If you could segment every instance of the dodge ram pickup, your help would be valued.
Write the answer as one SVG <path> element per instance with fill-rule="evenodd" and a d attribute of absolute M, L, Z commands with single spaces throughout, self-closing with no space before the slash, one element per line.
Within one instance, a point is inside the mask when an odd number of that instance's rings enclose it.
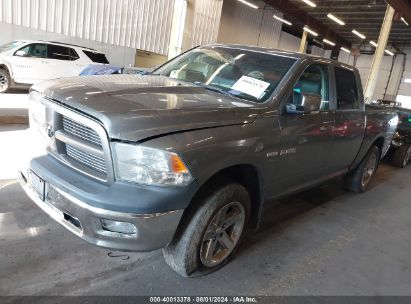
<path fill-rule="evenodd" d="M 234 253 L 247 227 L 256 228 L 264 212 L 264 204 L 274 199 L 312 187 L 341 175 L 348 190 L 365 192 L 381 160 L 387 151 L 397 126 L 398 119 L 396 111 L 390 109 L 365 111 L 365 107 L 359 73 L 355 68 L 331 60 L 298 53 L 234 45 L 211 45 L 195 48 L 171 60 L 148 75 L 120 75 L 77 77 L 49 81 L 33 86 L 30 93 L 30 128 L 34 145 L 29 146 L 31 156 L 21 164 L 20 181 L 28 196 L 42 209 L 66 228 L 87 242 L 107 248 L 128 251 L 150 251 L 162 248 L 165 259 L 172 268 L 183 276 L 206 274 L 224 265 Z"/>

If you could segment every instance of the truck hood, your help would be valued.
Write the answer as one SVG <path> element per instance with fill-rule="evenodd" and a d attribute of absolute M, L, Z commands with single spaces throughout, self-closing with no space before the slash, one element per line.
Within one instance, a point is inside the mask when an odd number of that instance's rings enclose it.
<path fill-rule="evenodd" d="M 259 111 L 255 103 L 249 102 L 210 91 L 201 87 L 180 82 L 163 76 L 113 75 L 106 76 L 95 76 L 66 78 L 43 82 L 31 88 L 56 101 L 96 118 L 104 125 L 110 138 L 132 141 L 139 141 L 149 137 L 194 129 L 216 127 L 230 125 L 251 123 L 256 117 Z"/>

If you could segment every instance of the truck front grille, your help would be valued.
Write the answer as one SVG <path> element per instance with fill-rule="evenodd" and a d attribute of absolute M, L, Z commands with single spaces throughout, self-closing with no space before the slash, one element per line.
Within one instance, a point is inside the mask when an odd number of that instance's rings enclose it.
<path fill-rule="evenodd" d="M 66 144 L 66 151 L 68 156 L 72 159 L 91 169 L 98 171 L 104 174 L 108 173 L 107 172 L 107 168 L 105 159 L 80 150 L 74 147 L 69 144 Z"/>
<path fill-rule="evenodd" d="M 79 172 L 89 177 L 104 183 L 114 183 L 114 172 L 108 135 L 103 125 L 95 118 L 89 117 L 61 104 L 50 98 L 46 97 L 41 101 L 46 107 L 47 130 L 43 125 L 37 127 L 44 131 L 43 137 L 47 138 L 46 149 L 48 153 L 59 161 Z"/>
<path fill-rule="evenodd" d="M 63 116 L 62 120 L 63 130 L 68 133 L 80 139 L 93 144 L 97 146 L 101 147 L 102 145 L 101 139 L 97 132 L 91 128 L 73 120 L 65 116 Z"/>

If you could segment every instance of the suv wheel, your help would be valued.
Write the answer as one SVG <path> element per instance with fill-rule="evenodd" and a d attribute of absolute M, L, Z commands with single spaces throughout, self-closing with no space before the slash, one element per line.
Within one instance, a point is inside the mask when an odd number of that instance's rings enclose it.
<path fill-rule="evenodd" d="M 167 247 L 163 249 L 164 258 L 170 267 L 184 277 L 203 275 L 214 271 L 226 264 L 233 255 L 237 248 L 242 236 L 248 218 L 250 202 L 249 194 L 245 188 L 237 183 L 228 182 L 219 187 L 214 187 L 203 196 L 199 201 L 199 207 L 185 216 L 186 221 L 176 235 L 173 240 Z"/>
<path fill-rule="evenodd" d="M 393 165 L 397 167 L 403 168 L 406 167 L 411 157 L 411 145 L 404 145 L 395 150 L 393 160 Z"/>
<path fill-rule="evenodd" d="M 11 83 L 11 80 L 9 75 L 7 71 L 3 69 L 0 69 L 0 93 L 4 93 L 7 92 L 10 87 Z"/>
<path fill-rule="evenodd" d="M 380 152 L 379 147 L 373 146 L 370 150 L 366 156 L 354 171 L 350 173 L 345 177 L 344 183 L 346 189 L 358 193 L 362 193 L 366 191 L 378 167 L 379 162 Z"/>

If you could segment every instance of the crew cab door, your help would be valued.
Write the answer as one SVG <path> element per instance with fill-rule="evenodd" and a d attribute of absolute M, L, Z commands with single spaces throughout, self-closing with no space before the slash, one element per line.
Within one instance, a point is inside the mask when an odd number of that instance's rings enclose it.
<path fill-rule="evenodd" d="M 293 86 L 292 90 L 290 90 L 289 95 L 282 105 L 279 117 L 279 122 L 281 130 L 281 146 L 278 152 L 278 169 L 279 175 L 276 181 L 283 192 L 287 192 L 294 188 L 298 188 L 328 173 L 330 165 L 330 150 L 332 146 L 334 121 L 334 114 L 329 101 L 333 93 L 330 78 L 332 69 L 329 64 L 318 62 L 314 62 L 307 66 Z M 287 108 L 294 107 L 298 108 L 304 105 L 304 98 L 308 96 L 317 96 L 320 101 L 318 108 L 308 112 L 302 113 L 291 113 Z"/>
<path fill-rule="evenodd" d="M 47 54 L 47 44 L 41 43 L 33 43 L 23 47 L 15 52 L 11 61 L 11 65 L 13 73 L 13 78 L 15 82 L 20 83 L 32 84 L 46 79 L 47 70 L 45 67 L 44 61 L 46 60 Z"/>
<path fill-rule="evenodd" d="M 340 65 L 334 67 L 336 91 L 336 102 L 337 106 L 335 114 L 335 119 L 334 140 L 331 152 L 335 169 L 341 169 L 346 168 L 351 165 L 358 153 L 364 137 L 365 129 L 365 110 L 361 87 L 360 76 L 351 68 Z"/>

